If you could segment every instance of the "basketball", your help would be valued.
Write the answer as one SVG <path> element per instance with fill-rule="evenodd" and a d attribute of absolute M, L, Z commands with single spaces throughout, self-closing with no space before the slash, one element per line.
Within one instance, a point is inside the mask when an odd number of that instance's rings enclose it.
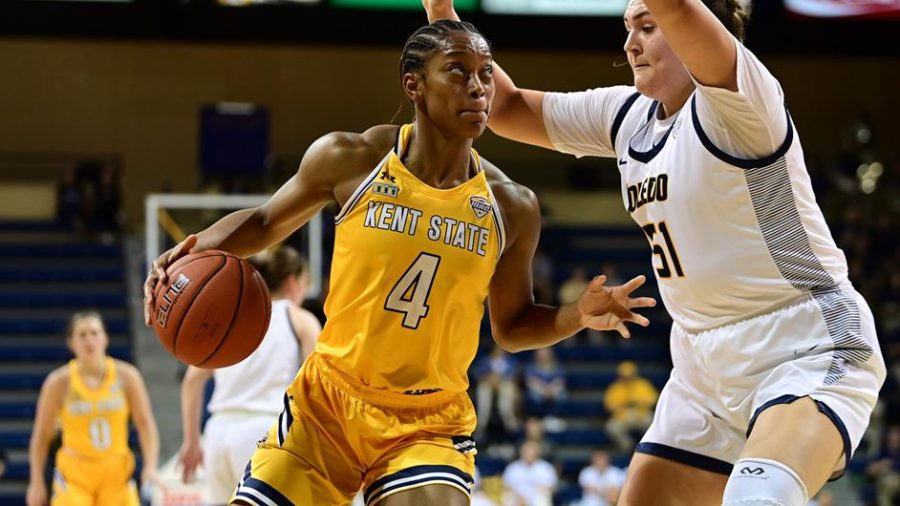
<path fill-rule="evenodd" d="M 247 357 L 258 347 L 267 331 L 271 313 L 271 299 L 263 278 L 248 261 L 226 252 L 210 250 L 187 255 L 173 263 L 167 270 L 167 282 L 156 287 L 155 304 L 152 324 L 161 342 L 169 352 L 184 363 L 204 368 L 219 368 L 235 364 Z"/>

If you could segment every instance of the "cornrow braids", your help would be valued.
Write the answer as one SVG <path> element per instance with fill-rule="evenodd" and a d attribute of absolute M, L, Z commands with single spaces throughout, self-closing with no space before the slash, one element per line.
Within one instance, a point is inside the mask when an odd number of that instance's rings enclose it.
<path fill-rule="evenodd" d="M 745 36 L 745 25 L 749 21 L 750 11 L 749 4 L 745 5 L 742 0 L 701 0 L 728 30 L 739 40 L 743 41 Z"/>
<path fill-rule="evenodd" d="M 410 36 L 403 48 L 400 63 L 400 73 L 401 77 L 407 73 L 419 71 L 423 69 L 427 60 L 432 52 L 446 44 L 451 33 L 461 32 L 478 36 L 485 40 L 490 48 L 490 44 L 472 23 L 442 19 L 420 28 Z"/>

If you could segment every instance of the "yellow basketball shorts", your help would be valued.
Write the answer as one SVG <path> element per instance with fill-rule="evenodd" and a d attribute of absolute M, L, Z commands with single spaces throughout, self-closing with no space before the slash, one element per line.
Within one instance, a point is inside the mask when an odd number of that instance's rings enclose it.
<path fill-rule="evenodd" d="M 364 490 L 365 504 L 370 506 L 395 493 L 423 486 L 438 484 L 453 487 L 468 494 L 473 483 L 475 444 L 470 436 L 476 425 L 474 408 L 466 392 L 438 392 L 419 395 L 410 395 L 369 388 L 331 366 L 325 358 L 314 353 L 307 360 L 286 393 L 284 410 L 258 445 L 232 498 L 256 506 L 321 506 L 349 504 L 360 489 Z"/>
<path fill-rule="evenodd" d="M 138 491 L 132 478 L 134 470 L 134 458 L 130 451 L 97 458 L 82 457 L 63 448 L 57 454 L 52 489 L 51 506 L 101 506 L 110 505 L 139 506 Z"/>

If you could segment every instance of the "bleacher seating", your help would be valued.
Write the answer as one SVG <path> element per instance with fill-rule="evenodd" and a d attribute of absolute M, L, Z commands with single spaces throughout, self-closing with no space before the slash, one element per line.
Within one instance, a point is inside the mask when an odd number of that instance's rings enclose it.
<path fill-rule="evenodd" d="M 0 222 L 0 446 L 6 449 L 10 459 L 0 487 L 0 505 L 24 505 L 24 494 L 29 474 L 27 452 L 38 392 L 48 372 L 72 357 L 66 346 L 64 336 L 69 317 L 78 310 L 97 309 L 104 315 L 110 337 L 109 353 L 114 357 L 131 361 L 131 348 L 122 252 L 119 244 L 96 244 L 84 241 L 50 222 Z"/>

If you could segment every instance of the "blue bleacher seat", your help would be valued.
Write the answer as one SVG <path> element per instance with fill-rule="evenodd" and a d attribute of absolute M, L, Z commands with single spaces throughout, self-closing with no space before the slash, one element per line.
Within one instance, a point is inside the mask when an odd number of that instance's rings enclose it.
<path fill-rule="evenodd" d="M 124 279 L 124 270 L 120 267 L 68 267 L 49 266 L 45 267 L 0 267 L 0 281 L 7 282 L 56 282 L 93 281 L 97 282 L 120 281 Z"/>
<path fill-rule="evenodd" d="M 0 390 L 39 390 L 45 377 L 45 374 L 27 374 L 5 373 L 0 373 Z"/>
<path fill-rule="evenodd" d="M 575 430 L 571 429 L 556 433 L 548 433 L 544 436 L 553 443 L 577 446 L 592 447 L 606 446 L 611 442 L 602 427 L 598 427 L 595 429 L 581 429 Z"/>
<path fill-rule="evenodd" d="M 566 382 L 569 389 L 606 389 L 616 378 L 616 372 L 575 372 L 568 374 Z M 669 375 L 669 371 L 658 371 L 645 372 L 641 371 L 640 375 L 648 379 L 659 389 L 663 387 L 668 379 Z"/>
<path fill-rule="evenodd" d="M 578 485 L 570 484 L 561 486 L 558 491 L 554 495 L 554 504 L 563 505 L 567 505 L 581 499 L 582 491 Z"/>
<path fill-rule="evenodd" d="M 0 419 L 34 418 L 35 412 L 35 404 L 32 402 L 6 402 L 0 405 Z"/>
<path fill-rule="evenodd" d="M 7 448 L 24 448 L 29 445 L 30 431 L 4 430 L 0 432 L 0 447 Z"/>
<path fill-rule="evenodd" d="M 29 468 L 27 462 L 11 462 L 7 467 L 6 471 L 3 476 L 4 480 L 22 479 L 27 480 L 29 477 Z M 0 502 L 0 504 L 9 504 L 5 502 Z"/>
<path fill-rule="evenodd" d="M 492 457 L 485 455 L 479 455 L 476 459 L 476 464 L 482 477 L 500 475 L 502 474 L 507 464 L 505 460 L 496 457 Z"/>
<path fill-rule="evenodd" d="M 0 360 L 5 361 L 21 361 L 58 362 L 61 364 L 73 357 L 71 352 L 63 346 L 62 339 L 60 339 L 60 345 L 56 346 L 11 346 L 3 345 L 0 340 Z M 107 353 L 112 357 L 127 361 L 132 361 L 131 350 L 130 346 L 118 345 L 120 346 L 110 346 Z"/>
<path fill-rule="evenodd" d="M 114 292 L 88 293 L 74 291 L 70 292 L 42 293 L 0 292 L 0 307 L 23 308 L 91 307 L 95 308 L 122 307 L 127 304 L 127 296 L 119 290 Z"/>
<path fill-rule="evenodd" d="M 120 245 L 114 244 L 107 245 L 99 244 L 74 244 L 68 243 L 63 245 L 55 244 L 18 244 L 12 243 L 0 248 L 0 258 L 42 258 L 55 257 L 78 258 L 119 258 L 122 253 Z"/>
<path fill-rule="evenodd" d="M 588 458 L 567 458 L 562 460 L 561 465 L 561 472 L 563 476 L 577 477 L 581 470 L 588 466 L 590 462 Z"/>
<path fill-rule="evenodd" d="M 56 334 L 63 335 L 68 325 L 68 318 L 50 318 L 46 317 L 34 318 L 12 318 L 6 317 L 0 319 L 0 334 L 4 333 L 13 334 Z M 109 334 L 126 334 L 129 330 L 129 326 L 127 318 L 104 318 L 106 329 Z"/>

